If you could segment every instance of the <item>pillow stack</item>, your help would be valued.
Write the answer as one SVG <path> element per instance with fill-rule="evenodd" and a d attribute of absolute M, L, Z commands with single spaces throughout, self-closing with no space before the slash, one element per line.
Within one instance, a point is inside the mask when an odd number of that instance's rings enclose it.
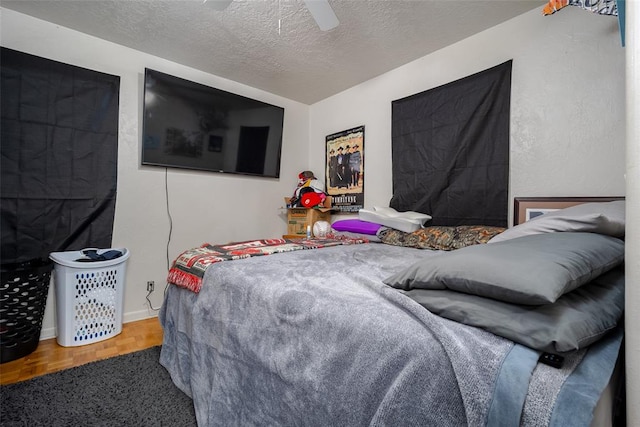
<path fill-rule="evenodd" d="M 620 239 L 624 234 L 624 202 L 599 203 L 599 213 L 593 214 L 594 207 L 582 205 L 549 213 L 499 234 L 486 245 L 475 245 L 427 258 L 385 279 L 383 283 L 399 289 L 434 313 L 453 320 L 479 327 L 532 348 L 553 353 L 562 353 L 583 348 L 596 341 L 616 326 L 624 311 L 624 241 Z"/>
<path fill-rule="evenodd" d="M 550 212 L 518 225 L 493 238 L 490 242 L 494 243 L 528 235 L 552 232 L 590 232 L 623 238 L 625 233 L 625 200 L 600 203 L 586 203 Z"/>

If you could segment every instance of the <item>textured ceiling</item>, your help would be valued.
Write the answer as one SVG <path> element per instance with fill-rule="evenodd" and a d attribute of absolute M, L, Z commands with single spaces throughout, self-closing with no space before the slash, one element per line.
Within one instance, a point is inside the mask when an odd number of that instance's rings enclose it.
<path fill-rule="evenodd" d="M 200 0 L 161 1 L 157 0 L 82 0 L 10 1 L 2 0 L 1 6 L 116 43 L 307 104 L 314 103 L 542 5 L 542 0 L 328 0 L 340 22 L 337 28 L 324 32 L 319 29 L 302 0 L 234 0 L 223 12 Z"/>

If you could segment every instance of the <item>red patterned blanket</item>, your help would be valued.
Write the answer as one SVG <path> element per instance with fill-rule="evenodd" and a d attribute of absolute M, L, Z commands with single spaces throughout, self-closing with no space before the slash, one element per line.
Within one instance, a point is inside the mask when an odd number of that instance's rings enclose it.
<path fill-rule="evenodd" d="M 199 247 L 184 251 L 174 262 L 168 274 L 168 282 L 175 285 L 186 288 L 196 293 L 200 291 L 206 269 L 211 265 L 218 262 L 235 260 L 257 256 L 267 255 L 306 249 L 315 249 L 340 245 L 368 243 L 367 239 L 357 239 L 341 237 L 330 237 L 325 239 L 269 239 L 240 242 L 234 242 L 223 245 L 211 245 L 206 243 Z"/>

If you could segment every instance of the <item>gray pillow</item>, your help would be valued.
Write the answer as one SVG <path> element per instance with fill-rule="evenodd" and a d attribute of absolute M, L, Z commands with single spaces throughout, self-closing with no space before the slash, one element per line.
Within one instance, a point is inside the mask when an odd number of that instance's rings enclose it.
<path fill-rule="evenodd" d="M 554 232 L 589 232 L 608 235 L 616 237 L 625 237 L 625 200 L 611 202 L 593 203 L 586 203 L 546 213 L 509 229 L 491 239 L 488 243 L 495 243 L 527 235 Z"/>
<path fill-rule="evenodd" d="M 559 353 L 581 349 L 597 341 L 616 326 L 621 318 L 624 310 L 624 266 L 619 266 L 589 283 L 559 298 L 555 303 L 535 307 L 512 304 L 467 294 L 446 290 L 442 291 L 418 289 L 407 291 L 407 295 L 435 314 L 458 322 L 478 327 L 526 346 L 542 351 Z"/>
<path fill-rule="evenodd" d="M 535 305 L 553 303 L 562 295 L 590 281 L 624 261 L 624 242 L 618 238 L 591 233 L 575 233 L 567 232 L 530 235 L 493 244 L 469 246 L 458 250 L 427 258 L 385 279 L 384 283 L 393 287 L 406 290 L 415 289 L 452 290 L 518 304 Z"/>

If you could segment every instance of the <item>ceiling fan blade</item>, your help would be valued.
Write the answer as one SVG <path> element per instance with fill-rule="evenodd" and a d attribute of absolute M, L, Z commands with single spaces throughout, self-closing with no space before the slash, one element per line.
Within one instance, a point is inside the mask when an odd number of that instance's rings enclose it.
<path fill-rule="evenodd" d="M 305 3 L 309 11 L 322 31 L 328 31 L 338 26 L 339 22 L 333 10 L 327 0 L 304 0 Z"/>
<path fill-rule="evenodd" d="M 203 0 L 203 4 L 207 3 L 206 4 L 210 6 L 215 10 L 221 11 L 226 9 L 233 0 Z"/>

